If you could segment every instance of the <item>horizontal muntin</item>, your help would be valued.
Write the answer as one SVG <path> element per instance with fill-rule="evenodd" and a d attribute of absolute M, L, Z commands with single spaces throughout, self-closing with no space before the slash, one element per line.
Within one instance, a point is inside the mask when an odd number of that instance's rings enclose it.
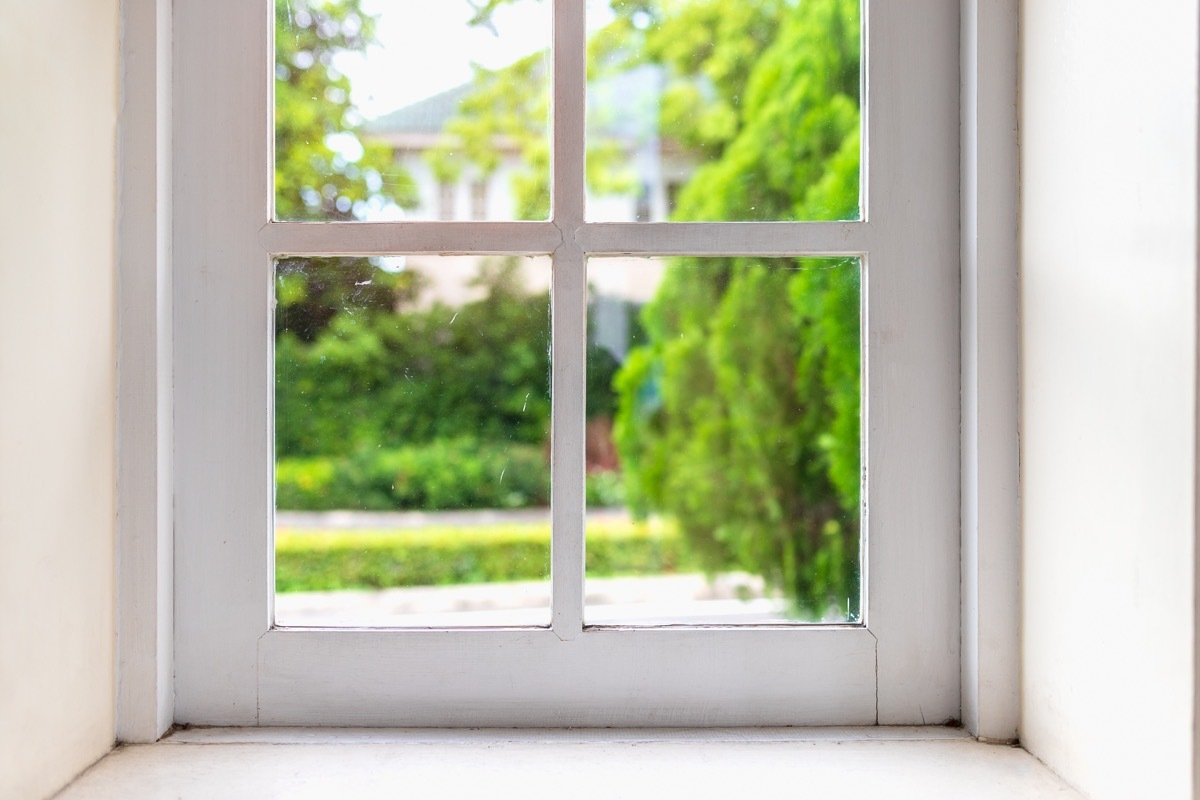
<path fill-rule="evenodd" d="M 554 221 L 528 222 L 434 222 L 417 221 L 411 222 L 270 222 L 261 228 L 258 241 L 272 256 L 364 256 L 414 254 L 549 255 L 568 242 L 587 255 L 729 255 L 782 256 L 861 255 L 869 251 L 873 235 L 872 225 L 865 222 L 740 222 L 584 223 L 567 236 Z"/>

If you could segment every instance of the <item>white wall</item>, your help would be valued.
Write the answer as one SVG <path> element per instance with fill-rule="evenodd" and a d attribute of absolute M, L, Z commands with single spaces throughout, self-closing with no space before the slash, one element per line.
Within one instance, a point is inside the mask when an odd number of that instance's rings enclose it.
<path fill-rule="evenodd" d="M 118 0 L 41 0 L 2 3 L 4 22 L 0 27 L 0 70 L 6 77 L 0 122 L 0 372 L 0 798 L 38 798 L 52 793 L 103 754 L 113 743 L 114 535 L 114 185 L 117 99 Z"/>
<path fill-rule="evenodd" d="M 1025 0 L 1022 7 L 1022 276 L 1023 684 L 1021 740 L 1028 749 L 1093 798 L 1191 798 L 1195 440 L 1197 145 L 1197 10 L 1195 2 L 1156 0 L 1135 4 L 1086 0 Z"/>

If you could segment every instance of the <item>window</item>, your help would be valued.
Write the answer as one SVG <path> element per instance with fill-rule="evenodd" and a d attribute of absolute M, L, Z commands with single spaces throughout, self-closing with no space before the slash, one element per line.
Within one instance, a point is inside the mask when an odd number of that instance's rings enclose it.
<path fill-rule="evenodd" d="M 456 190 L 456 185 L 448 182 L 441 182 L 438 187 L 439 194 L 438 207 L 438 219 L 445 221 L 455 220 Z"/>
<path fill-rule="evenodd" d="M 485 220 L 488 216 L 488 181 L 484 178 L 475 179 L 471 184 L 471 219 L 476 220 Z"/>
<path fill-rule="evenodd" d="M 911 5 L 869 0 L 863 6 L 864 80 L 862 216 L 860 220 L 827 222 L 588 223 L 585 199 L 585 10 L 578 0 L 554 0 L 552 219 L 545 222 L 269 222 L 269 7 L 230 0 L 221 6 L 186 2 L 177 7 L 177 74 L 175 238 L 176 277 L 176 720 L 215 724 L 444 725 L 914 724 L 939 721 L 958 714 L 958 404 L 957 289 L 958 17 L 950 0 Z M 552 255 L 553 477 L 552 625 L 547 628 L 416 630 L 288 630 L 273 626 L 271 558 L 271 344 L 272 264 L 277 257 L 428 254 Z M 666 256 L 854 257 L 862 261 L 864 597 L 861 622 L 834 625 L 631 627 L 584 625 L 584 497 L 586 282 L 588 259 Z"/>

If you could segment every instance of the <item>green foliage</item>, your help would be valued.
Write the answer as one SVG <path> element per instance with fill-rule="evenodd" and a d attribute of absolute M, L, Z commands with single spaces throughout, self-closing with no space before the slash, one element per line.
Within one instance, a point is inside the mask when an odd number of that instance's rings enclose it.
<path fill-rule="evenodd" d="M 614 0 L 611 4 L 617 19 L 595 37 L 591 53 L 600 65 L 595 72 L 624 70 L 642 62 L 664 66 L 667 78 L 661 99 L 660 130 L 662 135 L 689 149 L 700 162 L 721 157 L 724 147 L 738 134 L 744 120 L 743 103 L 750 77 L 766 49 L 774 42 L 779 27 L 793 12 L 796 0 L 760 0 L 748 3 L 731 3 L 726 0 Z"/>
<path fill-rule="evenodd" d="M 514 261 L 497 261 L 479 278 L 487 292 L 482 299 L 453 308 L 441 305 L 395 313 L 368 313 L 360 308 L 336 309 L 329 322 L 310 343 L 293 334 L 283 313 L 284 329 L 276 343 L 276 446 L 279 457 L 349 455 L 378 448 L 391 449 L 442 439 L 470 438 L 481 441 L 543 445 L 549 429 L 549 307 L 546 293 L 528 295 L 516 284 Z"/>
<path fill-rule="evenodd" d="M 333 64 L 335 55 L 342 52 L 361 52 L 374 42 L 375 20 L 361 10 L 360 0 L 275 0 L 276 63 L 275 100 L 276 214 L 279 219 L 302 220 L 350 219 L 356 215 L 355 207 L 379 192 L 382 172 L 389 167 L 390 155 L 386 147 L 361 143 L 356 132 L 361 120 L 350 100 L 350 82 Z M 363 150 L 362 157 L 350 159 L 330 146 L 334 135 Z"/>
<path fill-rule="evenodd" d="M 280 459 L 276 468 L 276 502 L 279 509 L 306 510 L 358 509 L 362 510 L 512 508 L 549 505 L 550 473 L 544 452 L 538 446 L 481 442 L 471 438 L 443 439 L 404 448 L 364 450 L 345 456 Z"/>
<path fill-rule="evenodd" d="M 491 528 L 447 528 L 370 532 L 276 533 L 276 591 L 323 591 L 540 579 L 549 573 L 548 529 L 528 526 L 508 526 Z"/>
<path fill-rule="evenodd" d="M 371 203 L 381 208 L 391 202 L 411 208 L 417 201 L 415 185 L 407 175 L 389 174 L 388 191 L 384 191 L 383 173 L 395 173 L 388 146 L 362 141 L 356 133 L 361 120 L 350 100 L 350 82 L 334 65 L 334 57 L 341 52 L 361 52 L 374 42 L 375 20 L 361 10 L 360 0 L 275 0 L 275 214 L 280 220 L 348 220 L 362 217 Z M 279 312 L 291 314 L 293 333 L 308 341 L 333 317 L 325 309 L 344 308 L 370 294 L 369 304 L 387 308 L 396 292 L 403 294 L 408 288 L 403 280 L 373 267 L 367 259 L 309 259 L 304 271 L 283 267 L 289 282 L 279 298 Z M 340 140 L 338 149 L 330 145 Z"/>
<path fill-rule="evenodd" d="M 636 510 L 670 512 L 711 569 L 736 567 L 759 573 L 814 616 L 849 602 L 856 615 L 860 493 L 859 374 L 860 277 L 857 262 L 847 259 L 682 258 L 673 260 L 658 293 L 642 314 L 649 343 L 631 353 L 615 382 L 620 398 L 614 433 L 625 467 L 628 498 Z M 858 3 L 854 0 L 765 3 L 754 10 L 714 0 L 693 0 L 660 7 L 678 12 L 660 18 L 652 52 L 682 73 L 706 76 L 725 110 L 712 113 L 736 119 L 716 124 L 688 105 L 686 81 L 664 111 L 674 135 L 717 156 L 699 168 L 680 194 L 676 220 L 853 219 L 858 213 L 859 63 Z M 725 43 L 722 32 L 738 32 Z"/>
<path fill-rule="evenodd" d="M 480 527 L 444 527 L 410 530 L 299 533 L 282 530 L 276 534 L 276 587 L 279 592 L 320 591 L 545 579 L 550 573 L 550 528 L 547 523 Z M 588 526 L 587 573 L 592 576 L 641 575 L 698 570 L 698 566 L 675 527 L 659 520 L 641 523 L 593 523 Z"/>
<path fill-rule="evenodd" d="M 389 450 L 364 450 L 348 456 L 283 458 L 276 464 L 276 507 L 283 510 L 322 511 L 351 509 L 369 511 L 543 507 L 549 504 L 550 471 L 544 448 L 525 445 L 477 441 L 473 439 L 440 439 L 424 444 Z M 586 496 L 589 507 L 607 507 L 623 505 L 624 489 L 619 472 L 597 472 L 586 476 Z"/>
<path fill-rule="evenodd" d="M 620 472 L 614 470 L 589 473 L 586 477 L 585 493 L 587 506 L 590 508 L 623 506 L 625 502 L 625 494 L 622 476 Z"/>
<path fill-rule="evenodd" d="M 339 313 L 370 317 L 391 313 L 396 306 L 412 301 L 419 293 L 423 285 L 421 276 L 413 272 L 392 273 L 378 268 L 367 258 L 281 258 L 276 264 L 276 297 L 275 332 L 277 337 L 286 332 L 304 342 L 312 342 L 325 330 Z"/>
<path fill-rule="evenodd" d="M 719 158 L 700 167 L 681 192 L 679 218 L 687 220 L 789 219 L 806 220 L 858 218 L 859 56 L 858 4 L 852 0 L 808 0 L 794 8 L 787 8 L 773 42 L 763 50 L 744 82 L 737 135 L 722 148 Z"/>

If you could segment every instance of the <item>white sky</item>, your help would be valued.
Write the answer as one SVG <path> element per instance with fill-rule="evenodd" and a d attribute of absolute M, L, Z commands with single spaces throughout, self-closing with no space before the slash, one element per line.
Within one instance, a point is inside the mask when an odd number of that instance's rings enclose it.
<path fill-rule="evenodd" d="M 346 55 L 337 61 L 337 65 L 351 80 L 353 101 L 365 118 L 371 119 L 468 81 L 472 78 L 471 61 L 492 69 L 507 65 L 530 53 L 548 46 L 550 38 L 550 3 L 546 1 L 524 0 L 497 10 L 493 21 L 499 36 L 482 26 L 471 28 L 466 24 L 474 12 L 467 0 L 364 0 L 362 7 L 366 13 L 377 14 L 377 38 L 380 44 L 369 49 L 366 57 Z"/>
<path fill-rule="evenodd" d="M 474 12 L 469 0 L 362 0 L 363 12 L 377 15 L 377 46 L 370 48 L 366 56 L 346 55 L 337 59 L 336 66 L 351 79 L 353 102 L 368 120 L 471 80 L 473 61 L 489 69 L 500 68 L 549 45 L 551 32 L 551 0 L 518 0 L 497 10 L 492 18 L 496 33 L 483 26 L 472 28 L 466 24 Z M 604 24 L 598 11 L 607 11 L 607 3 L 589 2 L 589 24 Z"/>

